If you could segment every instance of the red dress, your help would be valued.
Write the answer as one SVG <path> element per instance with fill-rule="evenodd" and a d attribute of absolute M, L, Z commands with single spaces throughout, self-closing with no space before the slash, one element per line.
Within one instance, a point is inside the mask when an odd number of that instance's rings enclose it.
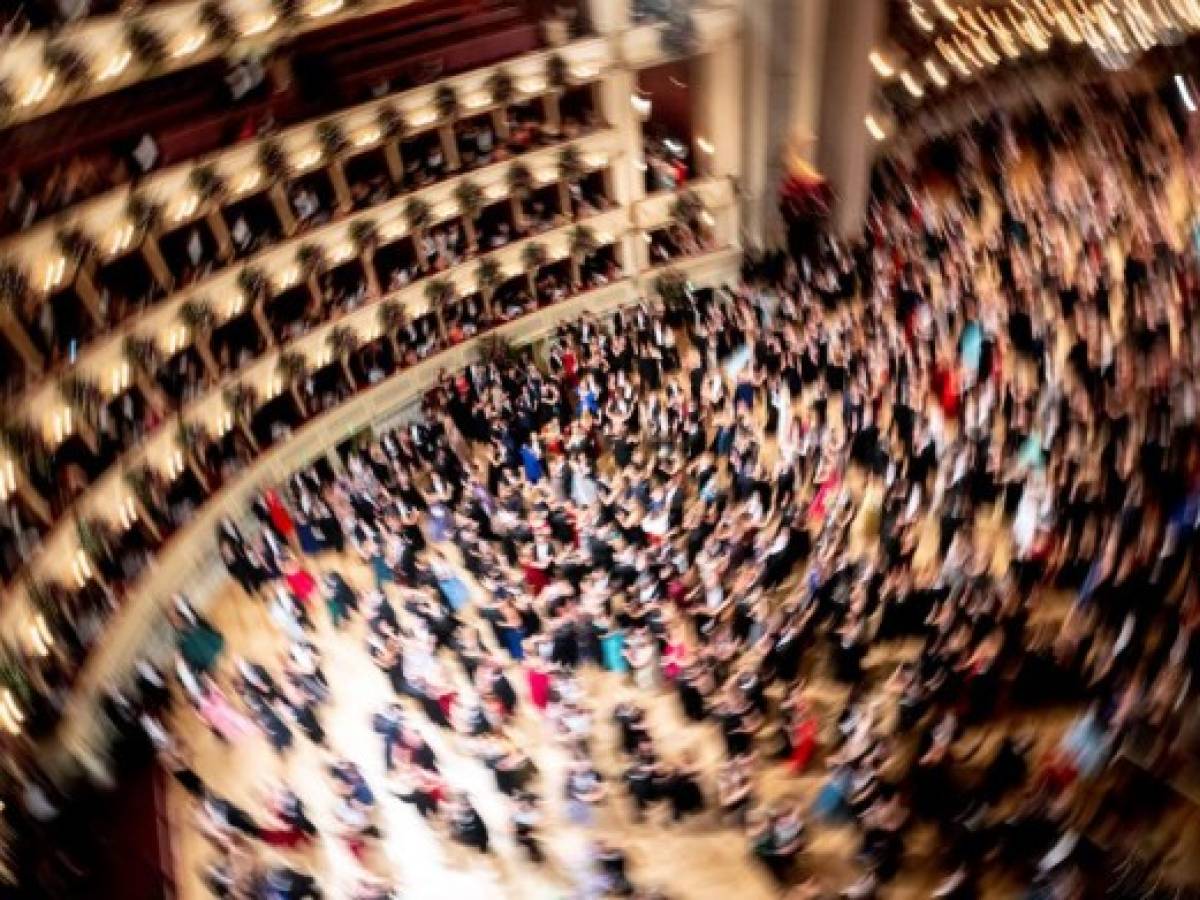
<path fill-rule="evenodd" d="M 299 568 L 284 577 L 290 591 L 304 604 L 308 605 L 317 587 L 316 579 L 305 569 Z"/>
<path fill-rule="evenodd" d="M 536 597 L 549 584 L 549 577 L 547 571 L 544 567 L 531 563 L 526 563 L 522 565 L 525 583 L 531 594 Z"/>
<path fill-rule="evenodd" d="M 538 710 L 542 712 L 546 710 L 549 701 L 550 681 L 548 672 L 540 668 L 531 666 L 526 669 L 527 680 L 531 701 Z"/>
<path fill-rule="evenodd" d="M 284 538 L 290 542 L 294 539 L 296 532 L 295 525 L 288 510 L 280 500 L 275 491 L 271 490 L 267 492 L 265 499 L 272 525 Z"/>

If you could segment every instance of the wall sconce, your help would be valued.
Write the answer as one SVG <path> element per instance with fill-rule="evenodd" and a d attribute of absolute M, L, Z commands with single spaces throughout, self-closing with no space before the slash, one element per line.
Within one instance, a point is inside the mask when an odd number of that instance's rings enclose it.
<path fill-rule="evenodd" d="M 188 56 L 200 49 L 206 41 L 206 35 L 200 31 L 196 31 L 187 36 L 183 42 L 172 52 L 172 57 L 176 58 L 180 58 Z"/>
<path fill-rule="evenodd" d="M 958 14 L 949 4 L 946 0 L 933 0 L 933 4 L 938 13 L 946 20 L 951 23 L 957 22 L 958 18 Z"/>
<path fill-rule="evenodd" d="M 879 50 L 872 50 L 868 57 L 869 62 L 876 73 L 882 79 L 889 79 L 893 77 L 895 73 L 894 67 L 890 63 Z"/>
<path fill-rule="evenodd" d="M 72 571 L 74 575 L 77 586 L 81 588 L 93 577 L 94 573 L 90 560 L 86 552 L 81 548 L 75 552 L 72 564 Z"/>
<path fill-rule="evenodd" d="M 697 146 L 704 154 L 711 155 L 715 153 L 715 147 L 711 141 L 704 137 L 697 137 L 696 142 Z"/>
<path fill-rule="evenodd" d="M 885 131 L 873 115 L 867 115 L 864 120 L 868 132 L 875 141 L 880 142 L 884 141 L 887 136 Z"/>
<path fill-rule="evenodd" d="M 30 645 L 36 655 L 43 658 L 47 656 L 54 644 L 53 635 L 48 626 L 43 615 L 38 613 L 29 627 Z"/>
<path fill-rule="evenodd" d="M 181 221 L 190 217 L 195 213 L 199 205 L 199 197 L 194 193 L 188 195 L 180 204 L 176 211 L 175 217 L 176 221 Z"/>
<path fill-rule="evenodd" d="M 135 226 L 131 223 L 127 223 L 114 233 L 113 239 L 110 248 L 111 255 L 115 255 L 129 248 L 132 243 L 135 232 Z"/>
<path fill-rule="evenodd" d="M 114 397 L 119 394 L 128 387 L 130 380 L 130 368 L 128 362 L 124 362 L 114 367 L 111 377 L 111 392 Z"/>
<path fill-rule="evenodd" d="M 42 102 L 48 95 L 56 79 L 56 74 L 51 71 L 42 74 L 34 80 L 20 100 L 21 106 L 30 106 Z"/>
<path fill-rule="evenodd" d="M 135 502 L 132 496 L 128 496 L 121 504 L 119 510 L 119 518 L 122 530 L 128 531 L 137 520 L 138 516 Z"/>
<path fill-rule="evenodd" d="M 948 78 L 945 72 L 940 69 L 932 58 L 925 59 L 924 67 L 931 82 L 940 89 L 944 89 L 948 83 Z"/>
<path fill-rule="evenodd" d="M 66 259 L 62 256 L 58 256 L 47 265 L 43 283 L 45 291 L 51 290 L 59 285 L 64 277 L 66 265 Z"/>
<path fill-rule="evenodd" d="M 99 75 L 99 80 L 109 80 L 118 76 L 127 68 L 132 58 L 131 50 L 126 49 L 111 58 Z"/>
<path fill-rule="evenodd" d="M 8 457 L 0 468 L 0 501 L 5 501 L 12 495 L 16 488 L 15 461 Z"/>
<path fill-rule="evenodd" d="M 70 407 L 64 407 L 52 417 L 50 430 L 52 441 L 56 446 L 60 444 L 73 433 L 73 429 L 72 412 Z"/>
<path fill-rule="evenodd" d="M 277 289 L 281 291 L 288 289 L 297 283 L 299 279 L 299 271 L 297 266 L 291 265 L 280 274 Z"/>
<path fill-rule="evenodd" d="M 924 90 L 911 73 L 906 70 L 900 74 L 900 80 L 905 89 L 914 99 L 921 99 L 924 95 Z"/>
<path fill-rule="evenodd" d="M 273 27 L 276 21 L 276 15 L 264 15 L 256 18 L 251 21 L 244 30 L 244 35 L 249 36 L 257 35 L 266 31 Z"/>
<path fill-rule="evenodd" d="M 172 329 L 168 335 L 166 343 L 169 355 L 174 355 L 187 344 L 189 333 L 187 326 L 181 324 Z"/>
<path fill-rule="evenodd" d="M 0 696 L 0 720 L 8 732 L 14 736 L 20 734 L 24 716 L 11 691 L 6 688 Z"/>
<path fill-rule="evenodd" d="M 343 7 L 343 0 L 325 0 L 325 2 L 319 4 L 308 11 L 309 18 L 318 18 L 335 13 Z"/>
<path fill-rule="evenodd" d="M 927 33 L 932 32 L 935 27 L 933 22 L 927 15 L 925 11 L 921 6 L 914 2 L 910 7 L 910 16 L 916 25 L 923 31 Z"/>
<path fill-rule="evenodd" d="M 652 102 L 648 97 L 644 97 L 637 93 L 633 93 L 630 98 L 631 105 L 638 116 L 644 120 L 649 118 L 652 110 Z"/>
<path fill-rule="evenodd" d="M 247 193 L 255 189 L 261 181 L 261 172 L 254 167 L 241 177 L 238 182 L 238 193 Z"/>

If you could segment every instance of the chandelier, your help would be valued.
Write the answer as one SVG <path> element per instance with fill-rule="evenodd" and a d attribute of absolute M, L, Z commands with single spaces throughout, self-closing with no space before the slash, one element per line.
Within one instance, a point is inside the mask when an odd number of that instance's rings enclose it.
<path fill-rule="evenodd" d="M 1056 45 L 1089 50 L 1100 66 L 1117 70 L 1131 65 L 1140 55 L 1156 47 L 1177 45 L 1191 32 L 1200 30 L 1200 0 L 1001 0 L 988 3 L 953 0 L 908 0 L 908 13 L 914 25 L 931 40 L 930 52 L 914 72 L 904 71 L 905 85 L 914 96 L 928 85 L 939 89 L 947 85 L 946 73 L 967 81 L 984 74 L 1005 62 L 1015 62 L 1041 56 Z"/>

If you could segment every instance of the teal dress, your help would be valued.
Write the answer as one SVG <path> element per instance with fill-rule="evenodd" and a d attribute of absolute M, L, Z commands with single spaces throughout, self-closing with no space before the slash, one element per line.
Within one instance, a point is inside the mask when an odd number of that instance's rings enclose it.
<path fill-rule="evenodd" d="M 374 574 L 377 588 L 382 589 L 385 584 L 392 583 L 394 580 L 393 572 L 382 555 L 376 555 L 371 558 L 370 564 Z"/>
<path fill-rule="evenodd" d="M 217 632 L 203 623 L 198 623 L 181 631 L 178 638 L 179 651 L 188 665 L 194 670 L 200 673 L 208 673 L 214 669 L 224 649 L 224 638 Z"/>
<path fill-rule="evenodd" d="M 628 672 L 628 664 L 624 655 L 625 637 L 622 630 L 613 630 L 605 634 L 601 639 L 601 648 L 603 664 L 606 669 L 620 673 Z"/>

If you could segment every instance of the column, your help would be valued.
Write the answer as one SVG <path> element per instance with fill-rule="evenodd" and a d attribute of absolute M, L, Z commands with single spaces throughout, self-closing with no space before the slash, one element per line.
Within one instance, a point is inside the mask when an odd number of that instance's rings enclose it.
<path fill-rule="evenodd" d="M 884 12 L 880 0 L 840 0 L 830 8 L 825 45 L 826 49 L 818 147 L 818 164 L 836 195 L 833 224 L 835 231 L 845 237 L 855 236 L 860 230 L 869 195 L 870 173 L 875 144 L 865 130 L 864 120 L 871 110 L 874 87 L 874 73 L 867 59 L 882 30 Z"/>
<path fill-rule="evenodd" d="M 642 163 L 642 133 L 641 122 L 631 104 L 631 99 L 636 89 L 636 72 L 624 67 L 611 71 L 603 80 L 601 90 L 601 104 L 604 117 L 618 132 L 620 139 L 620 160 L 614 166 L 614 200 L 623 207 L 645 197 L 645 181 L 643 173 L 637 166 Z"/>
<path fill-rule="evenodd" d="M 746 5 L 743 33 L 743 147 L 742 214 L 743 232 L 751 244 L 778 245 L 785 239 L 778 209 L 778 191 L 783 175 L 782 158 L 789 141 L 813 141 L 818 132 L 825 53 L 825 36 L 830 0 L 761 0 Z"/>
<path fill-rule="evenodd" d="M 726 42 L 693 60 L 691 82 L 693 103 L 694 143 L 692 148 L 695 172 L 702 177 L 740 177 L 742 172 L 742 144 L 739 125 L 742 119 L 740 80 L 742 72 L 741 46 L 737 40 Z"/>
<path fill-rule="evenodd" d="M 630 12 L 630 0 L 587 0 L 587 13 L 593 28 L 597 34 L 607 36 L 619 33 L 631 27 Z"/>

